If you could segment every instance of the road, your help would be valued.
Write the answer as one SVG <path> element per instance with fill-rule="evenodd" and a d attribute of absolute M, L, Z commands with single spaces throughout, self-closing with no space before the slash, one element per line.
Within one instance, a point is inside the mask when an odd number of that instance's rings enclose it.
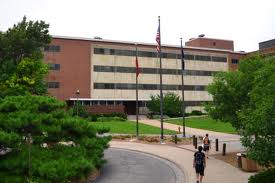
<path fill-rule="evenodd" d="M 95 183 L 183 183 L 184 175 L 180 168 L 173 163 L 169 161 L 159 157 L 140 152 L 129 150 L 114 148 L 110 148 L 105 151 L 105 158 L 107 162 L 102 170 L 102 174 L 96 179 Z"/>

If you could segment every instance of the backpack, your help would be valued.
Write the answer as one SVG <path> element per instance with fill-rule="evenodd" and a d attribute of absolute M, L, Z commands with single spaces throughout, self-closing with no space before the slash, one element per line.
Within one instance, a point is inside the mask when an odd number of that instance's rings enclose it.
<path fill-rule="evenodd" d="M 195 155 L 195 162 L 196 166 L 203 166 L 204 163 L 203 159 L 204 161 L 203 153 L 201 152 L 197 152 Z"/>

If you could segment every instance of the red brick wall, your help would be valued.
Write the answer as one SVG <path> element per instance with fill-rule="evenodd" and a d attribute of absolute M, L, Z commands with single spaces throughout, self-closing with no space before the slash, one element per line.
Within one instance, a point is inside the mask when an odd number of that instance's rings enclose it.
<path fill-rule="evenodd" d="M 70 98 L 74 98 L 76 97 L 75 93 L 78 88 L 80 92 L 79 98 L 90 98 L 90 87 L 91 83 L 90 78 L 91 71 L 90 73 L 91 65 L 90 60 L 91 48 L 91 44 L 89 41 L 77 40 L 54 38 L 51 43 L 51 45 L 56 45 L 60 46 L 60 52 L 44 52 L 44 59 L 46 63 L 56 63 L 60 64 L 60 71 L 54 71 L 50 70 L 46 81 L 59 82 L 61 87 L 53 89 L 49 88 L 48 90 L 49 94 L 61 100 L 65 100 Z"/>
<path fill-rule="evenodd" d="M 87 110 L 89 113 L 96 114 L 101 114 L 118 113 L 125 113 L 125 106 L 123 105 L 97 105 L 93 106 L 87 106 Z"/>
<path fill-rule="evenodd" d="M 260 53 L 266 55 L 275 55 L 275 47 L 269 47 L 271 48 L 267 48 L 259 50 Z"/>
<path fill-rule="evenodd" d="M 232 50 L 233 52 L 234 48 L 234 42 L 229 40 L 223 40 L 207 38 L 196 38 L 186 42 L 185 43 L 186 46 L 198 47 L 209 48 L 219 49 Z"/>
<path fill-rule="evenodd" d="M 229 54 L 228 57 L 228 62 L 229 70 L 231 71 L 238 70 L 239 66 L 239 64 L 232 64 L 231 60 L 234 59 L 238 59 L 240 63 L 240 59 L 246 56 L 245 54 Z"/>

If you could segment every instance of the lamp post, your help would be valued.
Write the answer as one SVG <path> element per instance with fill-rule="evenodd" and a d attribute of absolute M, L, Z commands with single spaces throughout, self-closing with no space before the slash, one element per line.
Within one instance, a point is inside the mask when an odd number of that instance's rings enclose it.
<path fill-rule="evenodd" d="M 183 133 L 183 137 L 186 137 L 185 130 L 185 105 L 184 90 L 184 72 L 185 70 L 184 55 L 182 43 L 182 38 L 180 38 L 181 42 L 181 60 L 182 68 L 181 72 L 182 88 L 182 119 Z"/>
<path fill-rule="evenodd" d="M 76 94 L 77 98 L 77 102 L 76 106 L 77 110 L 76 113 L 77 111 L 77 117 L 78 115 L 78 97 L 80 93 L 79 89 L 77 89 Z"/>

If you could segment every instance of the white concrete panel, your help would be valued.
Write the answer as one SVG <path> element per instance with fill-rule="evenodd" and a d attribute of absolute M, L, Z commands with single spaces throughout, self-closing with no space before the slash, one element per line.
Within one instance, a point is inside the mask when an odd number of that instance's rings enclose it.
<path fill-rule="evenodd" d="M 92 79 L 93 82 L 104 83 L 135 83 L 136 81 L 136 74 L 134 73 L 118 73 L 98 72 L 93 72 L 93 76 Z M 184 76 L 184 81 L 185 85 L 207 85 L 213 81 L 213 77 L 211 76 Z M 159 84 L 160 80 L 159 75 L 157 74 L 140 74 L 138 78 L 138 82 L 142 84 Z M 163 75 L 163 84 L 171 84 L 180 85 L 182 84 L 181 77 L 180 75 Z"/>
<path fill-rule="evenodd" d="M 225 62 L 219 62 L 197 61 L 185 61 L 185 69 L 190 70 L 196 70 L 213 71 L 228 71 L 228 64 Z"/>
<path fill-rule="evenodd" d="M 123 90 L 101 89 L 93 89 L 92 98 L 93 99 L 124 99 L 135 100 L 136 96 L 135 90 Z M 208 101 L 212 100 L 212 96 L 209 95 L 207 91 L 185 91 L 184 93 L 186 102 L 187 101 Z M 160 93 L 160 91 L 158 90 L 139 90 L 139 98 L 142 100 L 149 100 L 151 95 L 156 95 Z M 175 93 L 181 97 L 181 91 L 169 91 Z M 165 93 L 170 92 L 166 90 L 162 92 Z"/>

